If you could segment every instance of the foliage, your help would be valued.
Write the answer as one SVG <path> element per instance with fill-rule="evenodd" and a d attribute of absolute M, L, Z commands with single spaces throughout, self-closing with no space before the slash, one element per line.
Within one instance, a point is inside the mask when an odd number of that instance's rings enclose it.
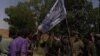
<path fill-rule="evenodd" d="M 93 9 L 92 7 L 92 3 L 86 0 L 63 0 L 65 1 L 65 5 L 67 13 L 67 15 L 64 21 L 63 21 L 54 28 L 53 31 L 55 31 L 63 34 L 67 34 L 69 32 L 67 31 L 71 31 L 69 33 L 74 30 L 75 31 L 77 31 L 81 33 L 81 34 L 85 34 L 89 32 L 90 31 L 96 31 L 96 32 L 100 30 L 96 30 L 100 28 L 98 20 L 99 22 L 100 18 L 99 16 L 100 14 L 97 13 L 100 11 L 100 9 Z"/>
<path fill-rule="evenodd" d="M 37 30 L 38 25 L 39 25 L 44 18 L 46 14 L 49 10 L 52 4 L 52 2 L 55 0 L 43 0 L 45 1 L 41 0 L 30 0 L 30 1 L 22 3 L 23 2 L 19 2 L 16 6 L 12 6 L 8 8 L 5 9 L 5 12 L 8 16 L 8 18 L 5 18 L 4 21 L 8 22 L 9 26 L 10 24 L 10 29 L 14 29 L 13 28 L 17 30 L 18 31 L 24 29 L 34 32 L 38 31 Z"/>
<path fill-rule="evenodd" d="M 65 1 L 65 5 L 67 13 L 67 15 L 65 19 L 66 20 L 64 20 L 59 24 L 54 27 L 50 32 L 53 32 L 63 34 L 67 34 L 69 30 L 71 32 L 73 30 L 80 32 L 81 34 L 85 34 L 90 31 L 92 30 L 96 30 L 94 31 L 98 32 L 100 31 L 99 27 L 100 29 L 100 16 L 99 18 L 100 12 L 100 8 L 97 8 L 93 9 L 92 7 L 92 3 L 86 0 L 63 0 Z M 6 8 L 5 11 L 5 12 L 9 17 L 10 18 L 5 18 L 5 22 L 6 21 L 9 23 L 10 27 L 10 29 L 15 28 L 19 30 L 25 28 L 31 30 L 33 30 L 33 32 L 36 32 L 37 30 L 38 25 L 41 23 L 44 18 L 51 8 L 55 2 L 57 0 L 31 0 L 28 2 L 20 3 L 19 2 L 17 6 L 11 6 L 10 8 Z"/>
<path fill-rule="evenodd" d="M 5 13 L 10 17 L 8 18 L 3 19 L 6 20 L 10 26 L 10 28 L 16 28 L 16 30 L 27 29 L 29 29 L 35 31 L 34 28 L 35 30 L 35 23 L 34 25 L 35 19 L 34 21 L 35 14 L 31 12 L 33 11 L 30 11 L 27 5 L 25 4 L 27 3 L 21 3 L 21 2 L 16 6 L 11 6 L 10 8 L 6 8 L 5 11 Z"/>

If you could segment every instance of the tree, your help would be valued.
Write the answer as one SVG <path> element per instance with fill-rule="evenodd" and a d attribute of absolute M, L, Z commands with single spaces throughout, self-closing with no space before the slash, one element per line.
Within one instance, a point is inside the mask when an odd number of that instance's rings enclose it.
<path fill-rule="evenodd" d="M 33 0 L 35 1 L 31 0 L 30 0 L 29 5 L 32 7 L 30 8 L 35 8 L 31 10 L 34 11 L 35 11 L 36 15 L 36 19 L 38 23 L 39 26 L 40 24 L 45 17 L 46 15 L 49 11 L 53 5 L 56 0 Z"/>
<path fill-rule="evenodd" d="M 14 28 L 19 31 L 19 30 L 26 29 L 33 32 L 36 32 L 37 30 L 38 25 L 41 23 L 44 18 L 46 14 L 47 13 L 48 13 L 50 6 L 54 0 L 30 0 L 30 1 L 22 3 L 23 2 L 19 2 L 18 5 L 14 6 L 12 6 L 8 8 L 5 9 L 5 13 L 9 16 L 9 18 L 5 18 L 4 21 L 8 22 L 9 26 L 10 24 L 10 29 L 13 29 Z"/>
<path fill-rule="evenodd" d="M 19 31 L 19 30 L 26 29 L 32 30 L 34 33 L 36 30 L 35 26 L 36 28 L 34 21 L 35 23 L 35 18 L 34 20 L 35 15 L 36 14 L 32 13 L 31 9 L 30 11 L 29 8 L 26 3 L 20 3 L 22 2 L 18 3 L 18 5 L 16 6 L 12 6 L 8 8 L 5 9 L 5 13 L 10 17 L 8 18 L 3 19 L 7 22 L 8 22 L 9 26 L 10 24 L 10 29 L 14 28 Z"/>
<path fill-rule="evenodd" d="M 64 20 L 53 28 L 50 32 L 53 32 L 51 31 L 62 34 L 67 34 L 69 29 L 70 31 L 75 30 L 81 33 L 82 34 L 86 33 L 91 30 L 92 30 L 91 25 L 92 24 L 97 27 L 92 28 L 96 30 L 99 26 L 99 25 L 95 23 L 99 23 L 99 16 L 98 18 L 99 13 L 96 12 L 99 12 L 99 9 L 95 8 L 97 9 L 93 9 L 92 7 L 92 3 L 86 0 L 63 0 L 65 1 L 65 5 L 67 13 L 67 17 L 64 19 L 66 20 Z M 17 6 L 13 6 L 9 8 L 6 8 L 5 13 L 6 11 L 6 13 L 9 17 L 10 18 L 5 18 L 5 22 L 6 20 L 9 24 L 11 29 L 12 28 L 15 28 L 19 30 L 25 28 L 32 30 L 34 31 L 32 32 L 36 32 L 38 27 L 38 25 L 40 25 L 42 21 L 45 17 L 46 15 L 49 11 L 55 2 L 57 0 L 30 0 L 29 2 L 21 3 L 20 2 Z"/>
<path fill-rule="evenodd" d="M 100 14 L 100 7 L 93 9 L 93 15 L 91 15 L 95 17 L 93 17 L 95 20 L 95 24 L 96 32 L 100 33 L 100 16 L 99 18 Z"/>
<path fill-rule="evenodd" d="M 55 27 L 55 31 L 59 32 L 60 33 L 65 33 L 65 34 L 69 31 L 67 30 L 71 31 L 74 30 L 79 32 L 83 34 L 84 33 L 85 33 L 89 31 L 89 26 L 88 28 L 89 24 L 87 23 L 88 19 L 88 14 L 89 10 L 92 10 L 92 4 L 86 0 L 63 0 L 65 1 L 65 5 L 67 13 L 67 15 L 64 21 L 63 21 Z M 67 23 L 66 21 L 67 19 Z M 85 26 L 85 27 L 84 28 L 84 26 Z M 69 29 L 68 30 L 68 28 L 69 28 Z"/>

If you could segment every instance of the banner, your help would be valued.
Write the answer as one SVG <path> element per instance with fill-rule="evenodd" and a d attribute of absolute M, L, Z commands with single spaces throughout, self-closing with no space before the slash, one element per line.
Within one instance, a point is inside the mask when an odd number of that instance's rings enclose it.
<path fill-rule="evenodd" d="M 46 32 L 50 30 L 56 25 L 62 21 L 66 16 L 66 10 L 64 5 L 64 1 L 62 0 L 57 0 L 49 12 L 46 16 L 45 18 L 39 26 L 39 28 L 38 26 L 39 31 L 44 32 Z"/>

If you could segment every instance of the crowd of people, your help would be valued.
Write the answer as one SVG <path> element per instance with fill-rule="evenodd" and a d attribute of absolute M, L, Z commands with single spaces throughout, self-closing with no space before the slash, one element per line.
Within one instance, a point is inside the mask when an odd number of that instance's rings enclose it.
<path fill-rule="evenodd" d="M 41 47 L 42 48 L 45 50 L 45 56 L 100 56 L 100 34 L 96 34 L 95 32 L 90 32 L 88 33 L 84 36 L 76 32 L 71 32 L 70 35 L 65 35 L 54 33 L 42 33 L 34 34 L 31 32 L 23 30 L 24 31 L 15 32 L 17 31 L 11 31 L 13 32 L 9 33 L 13 35 L 9 38 L 5 38 L 7 39 L 2 38 L 2 36 L 0 36 L 0 56 L 33 56 L 34 52 L 34 49 L 37 49 Z"/>

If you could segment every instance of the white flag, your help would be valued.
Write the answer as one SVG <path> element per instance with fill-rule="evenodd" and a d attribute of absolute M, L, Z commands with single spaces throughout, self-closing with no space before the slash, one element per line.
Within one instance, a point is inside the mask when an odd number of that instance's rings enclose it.
<path fill-rule="evenodd" d="M 57 0 L 53 6 L 50 11 L 46 16 L 42 23 L 39 25 L 38 29 L 42 32 L 46 32 L 50 30 L 56 25 L 62 21 L 66 16 L 66 10 L 64 5 L 64 1 L 62 0 Z"/>

